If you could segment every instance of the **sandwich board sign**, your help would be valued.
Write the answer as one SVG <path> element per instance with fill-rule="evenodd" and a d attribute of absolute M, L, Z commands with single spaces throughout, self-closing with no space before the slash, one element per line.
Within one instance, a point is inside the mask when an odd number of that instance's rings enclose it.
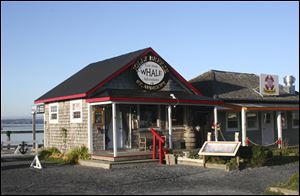
<path fill-rule="evenodd" d="M 201 148 L 198 154 L 201 155 L 208 156 L 206 155 L 213 156 L 235 156 L 241 144 L 241 142 L 229 141 L 217 141 L 219 142 L 213 141 L 206 141 L 202 147 Z"/>

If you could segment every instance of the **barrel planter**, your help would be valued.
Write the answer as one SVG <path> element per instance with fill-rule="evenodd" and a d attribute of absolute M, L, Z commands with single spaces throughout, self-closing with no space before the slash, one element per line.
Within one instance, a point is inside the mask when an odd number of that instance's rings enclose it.
<path fill-rule="evenodd" d="M 190 150 L 195 148 L 196 144 L 196 140 L 194 130 L 190 127 L 186 127 L 185 129 L 184 136 L 185 146 L 187 150 Z"/>

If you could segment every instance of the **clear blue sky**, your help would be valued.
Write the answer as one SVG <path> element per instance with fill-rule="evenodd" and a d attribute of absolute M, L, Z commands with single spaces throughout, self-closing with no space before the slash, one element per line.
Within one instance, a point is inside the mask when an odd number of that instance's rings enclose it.
<path fill-rule="evenodd" d="M 5 2 L 1 1 L 1 116 L 30 116 L 33 101 L 90 63 L 147 47 L 152 47 L 184 77 L 188 80 L 202 73 L 212 69 L 260 74 L 265 73 L 278 74 L 281 82 L 284 75 L 293 74 L 296 78 L 296 89 L 299 90 L 299 2 L 294 2 Z"/>

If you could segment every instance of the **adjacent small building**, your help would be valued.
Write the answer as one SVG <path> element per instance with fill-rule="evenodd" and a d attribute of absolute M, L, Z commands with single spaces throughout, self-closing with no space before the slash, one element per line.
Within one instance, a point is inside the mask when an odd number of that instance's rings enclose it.
<path fill-rule="evenodd" d="M 276 85 L 276 76 L 268 75 L 263 75 L 259 76 L 254 74 L 230 72 L 226 71 L 210 70 L 189 81 L 195 87 L 200 90 L 204 95 L 217 100 L 221 100 L 237 108 L 229 110 L 221 107 L 216 107 L 217 116 L 217 120 L 220 124 L 222 133 L 225 140 L 234 140 L 232 132 L 239 132 L 244 145 L 251 143 L 266 145 L 279 144 L 282 142 L 290 146 L 299 145 L 299 93 L 295 91 L 294 80 L 292 76 L 287 76 L 284 81 L 285 85 Z"/>

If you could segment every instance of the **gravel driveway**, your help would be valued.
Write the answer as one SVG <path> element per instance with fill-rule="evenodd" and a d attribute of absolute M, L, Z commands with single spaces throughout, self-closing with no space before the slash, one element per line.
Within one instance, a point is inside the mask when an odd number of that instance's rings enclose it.
<path fill-rule="evenodd" d="M 1 194 L 20 194 L 24 195 L 41 194 L 114 194 L 166 194 L 189 195 L 189 194 L 228 195 L 262 194 L 266 187 L 274 183 L 287 180 L 289 176 L 295 173 L 299 173 L 299 162 L 280 166 L 264 167 L 239 171 L 226 172 L 221 170 L 179 165 L 171 166 L 151 164 L 152 165 L 140 165 L 132 167 L 127 167 L 109 170 L 79 166 L 61 165 L 46 163 L 42 163 L 44 168 L 41 170 L 29 168 L 30 160 L 17 160 L 13 161 L 1 161 Z"/>

